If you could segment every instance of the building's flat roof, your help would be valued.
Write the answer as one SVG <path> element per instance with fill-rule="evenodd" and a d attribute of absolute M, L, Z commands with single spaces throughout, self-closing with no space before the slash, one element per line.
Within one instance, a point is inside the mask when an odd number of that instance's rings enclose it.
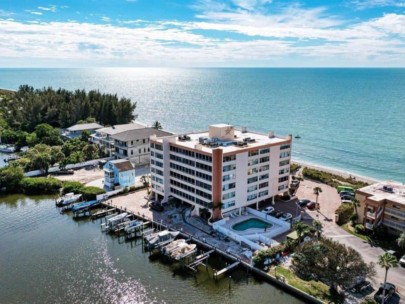
<path fill-rule="evenodd" d="M 359 193 L 367 195 L 370 200 L 376 201 L 380 201 L 387 200 L 400 204 L 405 205 L 405 184 L 397 182 L 387 181 L 376 183 L 372 185 L 367 186 L 357 190 Z"/>
<path fill-rule="evenodd" d="M 121 141 L 127 141 L 141 139 L 149 138 L 150 136 L 155 135 L 159 137 L 164 136 L 172 135 L 174 134 L 166 131 L 160 130 L 153 128 L 149 127 L 147 128 L 143 128 L 130 130 L 118 133 L 111 136 L 113 139 Z"/>
<path fill-rule="evenodd" d="M 97 123 L 86 123 L 82 124 L 77 124 L 66 129 L 69 131 L 76 131 L 91 130 L 103 128 L 103 126 Z"/>
<path fill-rule="evenodd" d="M 124 124 L 116 125 L 109 127 L 102 128 L 97 130 L 97 132 L 105 134 L 112 135 L 127 131 L 132 130 L 146 128 L 147 126 L 143 124 L 139 123 L 130 123 L 128 124 Z"/>
<path fill-rule="evenodd" d="M 183 135 L 178 135 L 170 137 L 170 142 L 179 146 L 182 146 L 189 149 L 196 149 L 208 153 L 212 153 L 213 149 L 217 149 L 218 148 L 222 149 L 224 154 L 229 153 L 251 149 L 256 147 L 260 147 L 268 145 L 276 145 L 284 143 L 288 143 L 290 140 L 289 136 L 283 137 L 275 135 L 271 137 L 268 135 L 248 131 L 246 132 L 242 132 L 238 130 L 234 130 L 234 138 L 231 140 L 226 140 L 219 139 L 217 140 L 218 146 L 202 145 L 201 146 L 199 138 L 209 138 L 209 131 L 187 134 L 188 138 L 184 140 L 185 139 L 178 139 L 185 136 Z M 247 142 L 247 145 L 241 146 L 237 146 L 232 142 L 243 142 L 243 140 L 249 138 L 254 141 Z M 163 138 L 154 139 L 159 142 L 163 142 Z M 227 125 L 213 125 L 216 126 L 229 126 Z"/>

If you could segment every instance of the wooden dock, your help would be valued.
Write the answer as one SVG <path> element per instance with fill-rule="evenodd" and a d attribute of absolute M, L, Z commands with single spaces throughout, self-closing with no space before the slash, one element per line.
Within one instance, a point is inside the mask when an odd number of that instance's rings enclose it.
<path fill-rule="evenodd" d="M 237 261 L 232 264 L 226 267 L 219 271 L 215 271 L 214 274 L 214 279 L 217 280 L 221 278 L 223 276 L 229 271 L 235 268 L 240 265 L 241 262 L 239 261 Z"/>

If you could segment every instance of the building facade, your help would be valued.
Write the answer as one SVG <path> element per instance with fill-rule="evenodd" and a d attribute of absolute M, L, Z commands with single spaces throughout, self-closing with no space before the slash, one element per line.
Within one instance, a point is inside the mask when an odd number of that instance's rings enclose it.
<path fill-rule="evenodd" d="M 69 139 L 80 137 L 81 135 L 84 131 L 89 131 L 91 135 L 92 134 L 98 129 L 103 128 L 103 126 L 97 123 L 86 123 L 82 124 L 77 124 L 66 129 L 61 135 L 66 138 Z"/>
<path fill-rule="evenodd" d="M 278 194 L 288 191 L 292 136 L 284 137 L 276 136 L 271 132 L 267 135 L 249 132 L 245 129 L 237 130 L 231 125 L 219 124 L 210 126 L 208 132 L 195 133 L 179 136 L 151 137 L 151 144 L 150 161 L 152 190 L 156 199 L 169 200 L 172 196 L 194 206 L 193 215 L 200 215 L 201 210 L 208 209 L 215 219 L 221 217 L 221 213 L 243 208 L 255 204 L 257 208 L 259 202 L 273 197 Z"/>
<path fill-rule="evenodd" d="M 110 191 L 133 186 L 135 185 L 135 167 L 130 161 L 126 160 L 113 160 L 108 162 L 103 166 L 104 174 L 104 190 Z"/>
<path fill-rule="evenodd" d="M 172 133 L 148 127 L 146 128 L 130 130 L 118 133 L 111 136 L 114 141 L 115 151 L 115 155 L 116 159 L 126 159 L 130 160 L 133 164 L 148 164 L 150 160 L 150 137 L 154 135 L 159 136 L 165 136 L 172 135 Z"/>
<path fill-rule="evenodd" d="M 115 135 L 124 132 L 139 129 L 146 128 L 147 126 L 143 124 L 134 122 L 127 124 L 116 125 L 109 127 L 101 128 L 95 131 L 96 132 L 90 136 L 90 141 L 98 145 L 103 152 L 110 157 L 115 155 L 115 143 L 113 137 Z"/>
<path fill-rule="evenodd" d="M 392 182 L 381 182 L 356 190 L 356 198 L 360 201 L 359 215 L 359 219 L 364 225 L 366 229 L 371 230 L 382 225 L 386 227 L 388 232 L 392 234 L 399 234 L 405 231 L 405 185 L 400 183 Z"/>

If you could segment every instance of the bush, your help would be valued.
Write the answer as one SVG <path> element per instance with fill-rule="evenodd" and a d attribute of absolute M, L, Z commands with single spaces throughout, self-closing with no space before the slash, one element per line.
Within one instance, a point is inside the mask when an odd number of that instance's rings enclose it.
<path fill-rule="evenodd" d="M 78 194 L 76 193 L 81 193 L 80 191 L 82 190 L 84 186 L 82 183 L 75 181 L 68 181 L 70 182 L 66 182 L 63 184 L 63 188 L 62 193 L 64 194 L 74 192 L 72 193 Z"/>
<path fill-rule="evenodd" d="M 4 168 L 0 169 L 0 190 L 2 189 L 1 188 L 5 187 L 5 191 L 8 192 L 18 191 L 21 181 L 24 177 L 24 174 L 22 168 L 18 166 L 13 166 L 11 165 Z"/>
<path fill-rule="evenodd" d="M 357 224 L 355 227 L 355 231 L 358 233 L 364 233 L 365 229 L 363 225 L 361 224 Z"/>
<path fill-rule="evenodd" d="M 82 195 L 85 200 L 95 200 L 97 195 L 105 193 L 105 190 L 102 189 L 98 187 L 90 186 L 87 187 L 85 186 L 78 192 L 82 194 Z"/>
<path fill-rule="evenodd" d="M 353 213 L 350 217 L 350 221 L 352 222 L 352 225 L 353 227 L 358 219 L 358 215 L 355 213 Z"/>
<path fill-rule="evenodd" d="M 336 209 L 335 214 L 338 214 L 339 216 L 338 224 L 341 225 L 342 225 L 348 222 L 353 213 L 354 210 L 353 205 L 349 204 L 342 204 Z"/>
<path fill-rule="evenodd" d="M 269 258 L 275 258 L 277 255 L 282 253 L 286 248 L 286 246 L 282 244 L 280 244 L 270 248 L 262 250 L 259 251 L 253 259 L 254 265 L 257 267 L 262 268 L 264 265 L 265 260 Z"/>
<path fill-rule="evenodd" d="M 312 169 L 305 167 L 303 170 L 303 176 L 310 179 L 322 182 L 323 183 L 327 184 L 333 187 L 337 187 L 343 183 L 352 185 L 355 189 L 357 189 L 368 185 L 367 183 L 350 178 L 345 178 L 341 176 L 326 172 L 317 170 L 316 169 Z"/>
<path fill-rule="evenodd" d="M 34 194 L 49 194 L 58 193 L 60 188 L 62 187 L 62 182 L 59 180 L 55 178 L 38 177 L 32 178 L 26 177 L 28 178 L 23 178 L 21 182 L 21 187 L 24 193 L 29 195 Z"/>

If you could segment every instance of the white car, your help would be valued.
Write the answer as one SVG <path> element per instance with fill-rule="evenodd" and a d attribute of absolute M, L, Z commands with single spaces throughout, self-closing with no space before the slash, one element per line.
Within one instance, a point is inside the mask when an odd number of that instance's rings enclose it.
<path fill-rule="evenodd" d="M 270 206 L 265 208 L 261 211 L 267 214 L 272 214 L 270 213 L 274 212 L 275 209 L 272 207 Z"/>
<path fill-rule="evenodd" d="M 405 267 L 405 255 L 404 256 L 403 255 L 399 261 L 399 264 L 404 267 Z"/>
<path fill-rule="evenodd" d="M 292 214 L 290 213 L 284 213 L 281 217 L 282 220 L 286 221 L 292 218 Z"/>

